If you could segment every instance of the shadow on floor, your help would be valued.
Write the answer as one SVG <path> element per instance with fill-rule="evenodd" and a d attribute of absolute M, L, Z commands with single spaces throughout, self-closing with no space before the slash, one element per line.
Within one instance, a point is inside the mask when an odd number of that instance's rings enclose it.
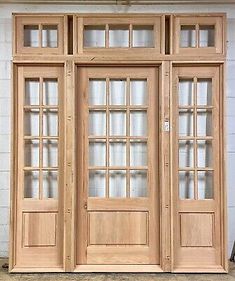
<path fill-rule="evenodd" d="M 68 280 L 73 281 L 77 280 L 82 281 L 141 281 L 202 281 L 235 281 L 235 263 L 230 263 L 230 270 L 229 274 L 173 274 L 163 273 L 154 274 L 150 273 L 146 274 L 142 273 L 138 274 L 124 273 L 107 273 L 77 274 L 73 273 L 67 274 L 52 273 L 30 274 L 9 274 L 7 269 L 3 269 L 2 265 L 7 262 L 7 259 L 0 259 L 0 281 L 59 281 Z"/>

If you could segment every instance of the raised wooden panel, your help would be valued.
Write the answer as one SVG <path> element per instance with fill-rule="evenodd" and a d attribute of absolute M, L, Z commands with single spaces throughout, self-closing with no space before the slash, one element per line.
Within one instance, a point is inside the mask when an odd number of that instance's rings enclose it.
<path fill-rule="evenodd" d="M 26 247 L 40 247 L 55 246 L 56 244 L 56 238 L 57 218 L 57 214 L 55 213 L 23 213 L 23 246 Z"/>
<path fill-rule="evenodd" d="M 148 241 L 147 242 L 148 230 L 148 212 L 89 212 L 89 245 L 100 245 L 146 245 Z"/>
<path fill-rule="evenodd" d="M 214 225 L 213 214 L 193 213 L 187 213 L 183 214 L 184 213 L 180 214 L 180 222 L 181 242 L 181 246 L 184 247 L 211 247 L 213 244 L 213 233 Z"/>

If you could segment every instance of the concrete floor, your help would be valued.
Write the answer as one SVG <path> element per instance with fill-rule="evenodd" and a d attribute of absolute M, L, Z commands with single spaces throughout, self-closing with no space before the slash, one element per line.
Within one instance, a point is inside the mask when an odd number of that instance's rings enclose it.
<path fill-rule="evenodd" d="M 67 274 L 59 274 L 55 273 L 47 274 L 9 274 L 7 270 L 2 268 L 3 263 L 8 261 L 5 259 L 0 259 L 0 281 L 57 281 L 68 280 L 73 281 L 77 280 L 82 281 L 133 281 L 170 281 L 235 281 L 235 263 L 231 263 L 230 270 L 229 274 L 170 274 L 166 273 L 162 274 L 118 274 L 113 273 L 103 274 L 99 273 L 85 274 L 73 274 L 75 273 Z"/>

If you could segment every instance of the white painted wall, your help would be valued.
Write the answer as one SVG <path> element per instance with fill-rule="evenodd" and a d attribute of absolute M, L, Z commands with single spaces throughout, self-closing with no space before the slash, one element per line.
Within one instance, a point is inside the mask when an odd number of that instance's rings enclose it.
<path fill-rule="evenodd" d="M 117 13 L 121 12 L 160 13 L 189 12 L 197 13 L 200 12 L 226 12 L 228 19 L 228 44 L 227 67 L 227 91 L 226 95 L 227 107 L 226 111 L 227 131 L 227 175 L 228 201 L 229 249 L 229 254 L 231 251 L 232 244 L 235 239 L 235 5 L 186 5 L 136 6 L 129 7 L 117 6 L 97 6 L 93 5 L 85 6 L 63 5 L 37 5 L 7 4 L 9 5 L 0 4 L 0 257 L 8 257 L 9 225 L 9 190 L 10 168 L 10 90 L 11 63 L 12 35 L 11 16 L 13 12 L 69 12 L 74 13 L 91 12 L 97 13 L 112 12 Z"/>

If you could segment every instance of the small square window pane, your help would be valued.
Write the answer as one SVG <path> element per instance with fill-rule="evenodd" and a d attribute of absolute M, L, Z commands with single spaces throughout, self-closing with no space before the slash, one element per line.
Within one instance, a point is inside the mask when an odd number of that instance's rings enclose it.
<path fill-rule="evenodd" d="M 58 197 L 58 172 L 56 171 L 43 171 L 43 198 L 50 198 L 57 199 Z"/>
<path fill-rule="evenodd" d="M 39 136 L 39 110 L 26 110 L 24 116 L 24 134 L 27 136 Z"/>
<path fill-rule="evenodd" d="M 147 86 L 147 80 L 145 79 L 142 80 L 142 79 L 137 80 L 131 79 L 130 84 L 130 105 L 147 105 L 148 101 Z"/>
<path fill-rule="evenodd" d="M 24 176 L 24 198 L 39 198 L 39 172 L 37 171 L 25 171 Z"/>
<path fill-rule="evenodd" d="M 179 115 L 178 128 L 179 136 L 193 136 L 193 110 L 180 110 Z"/>
<path fill-rule="evenodd" d="M 213 154 L 212 151 L 212 142 L 210 141 L 201 140 L 197 142 L 197 166 L 200 167 L 204 168 L 207 167 L 212 167 Z"/>
<path fill-rule="evenodd" d="M 24 47 L 39 47 L 39 26 L 37 25 L 24 25 Z"/>
<path fill-rule="evenodd" d="M 43 25 L 42 30 L 42 47 L 57 48 L 58 46 L 58 34 L 57 25 Z"/>
<path fill-rule="evenodd" d="M 58 167 L 58 141 L 56 140 L 43 140 L 43 167 Z"/>
<path fill-rule="evenodd" d="M 109 101 L 110 105 L 125 105 L 126 103 L 126 80 L 116 79 L 111 79 L 110 82 L 110 94 Z"/>
<path fill-rule="evenodd" d="M 126 166 L 126 143 L 122 142 L 111 142 L 109 143 L 110 151 L 109 162 L 109 166 Z"/>
<path fill-rule="evenodd" d="M 142 47 L 149 48 L 154 47 L 154 39 L 153 26 L 149 25 L 150 26 L 133 26 L 133 47 Z"/>
<path fill-rule="evenodd" d="M 104 111 L 90 111 L 89 114 L 89 135 L 92 136 L 105 136 L 106 134 L 106 112 Z"/>
<path fill-rule="evenodd" d="M 193 92 L 194 86 L 193 79 L 180 79 L 179 82 L 179 106 L 190 106 L 194 104 L 193 97 Z"/>
<path fill-rule="evenodd" d="M 183 25 L 181 26 L 180 39 L 180 47 L 184 48 L 195 47 L 196 47 L 196 33 L 195 26 L 193 25 Z"/>
<path fill-rule="evenodd" d="M 89 145 L 89 166 L 106 166 L 106 143 L 104 142 L 90 142 Z"/>
<path fill-rule="evenodd" d="M 47 79 L 44 79 L 43 82 L 43 104 L 46 105 L 58 105 L 58 82 L 56 78 L 51 78 Z"/>
<path fill-rule="evenodd" d="M 105 79 L 89 79 L 89 105 L 106 105 L 106 83 Z"/>
<path fill-rule="evenodd" d="M 147 112 L 145 111 L 131 111 L 130 114 L 130 135 L 133 136 L 140 136 L 144 137 L 147 136 L 148 131 L 147 118 Z"/>
<path fill-rule="evenodd" d="M 199 171 L 198 174 L 198 199 L 204 200 L 202 199 L 212 199 L 213 197 L 213 172 L 211 171 Z"/>
<path fill-rule="evenodd" d="M 105 47 L 105 26 L 85 26 L 84 29 L 84 47 Z"/>
<path fill-rule="evenodd" d="M 102 170 L 97 170 L 95 171 L 91 170 L 93 171 L 89 171 L 89 197 L 105 197 L 106 183 L 106 172 Z"/>
<path fill-rule="evenodd" d="M 110 26 L 109 29 L 109 47 L 129 47 L 129 26 Z"/>
<path fill-rule="evenodd" d="M 24 156 L 24 166 L 27 167 L 39 167 L 39 141 L 37 140 L 27 140 L 25 141 Z"/>
<path fill-rule="evenodd" d="M 147 171 L 135 170 L 131 170 L 130 173 L 130 197 L 147 197 Z"/>
<path fill-rule="evenodd" d="M 185 140 L 181 140 L 183 141 L 179 141 L 179 167 L 181 168 L 190 167 L 194 167 L 194 146 L 193 141 Z"/>
<path fill-rule="evenodd" d="M 43 136 L 58 136 L 58 111 L 56 110 L 44 110 L 43 113 Z"/>
<path fill-rule="evenodd" d="M 26 78 L 25 81 L 25 105 L 39 105 L 39 79 L 30 78 Z"/>
<path fill-rule="evenodd" d="M 212 79 L 198 79 L 197 84 L 197 105 L 201 105 L 210 106 L 212 105 Z"/>
<path fill-rule="evenodd" d="M 126 171 L 120 170 L 110 170 L 109 175 L 109 197 L 126 197 Z"/>
<path fill-rule="evenodd" d="M 207 110 L 199 109 L 197 112 L 197 136 L 212 136 L 212 112 Z"/>
<path fill-rule="evenodd" d="M 194 199 L 194 173 L 195 172 L 181 171 L 179 173 L 179 195 L 180 199 Z"/>
<path fill-rule="evenodd" d="M 130 145 L 130 166 L 147 166 L 148 164 L 148 158 L 147 143 L 143 142 L 131 142 Z"/>
<path fill-rule="evenodd" d="M 215 45 L 215 27 L 214 25 L 211 25 L 207 26 L 200 26 L 199 29 L 199 47 L 214 47 Z"/>
<path fill-rule="evenodd" d="M 126 136 L 126 112 L 124 111 L 110 111 L 110 136 Z"/>

